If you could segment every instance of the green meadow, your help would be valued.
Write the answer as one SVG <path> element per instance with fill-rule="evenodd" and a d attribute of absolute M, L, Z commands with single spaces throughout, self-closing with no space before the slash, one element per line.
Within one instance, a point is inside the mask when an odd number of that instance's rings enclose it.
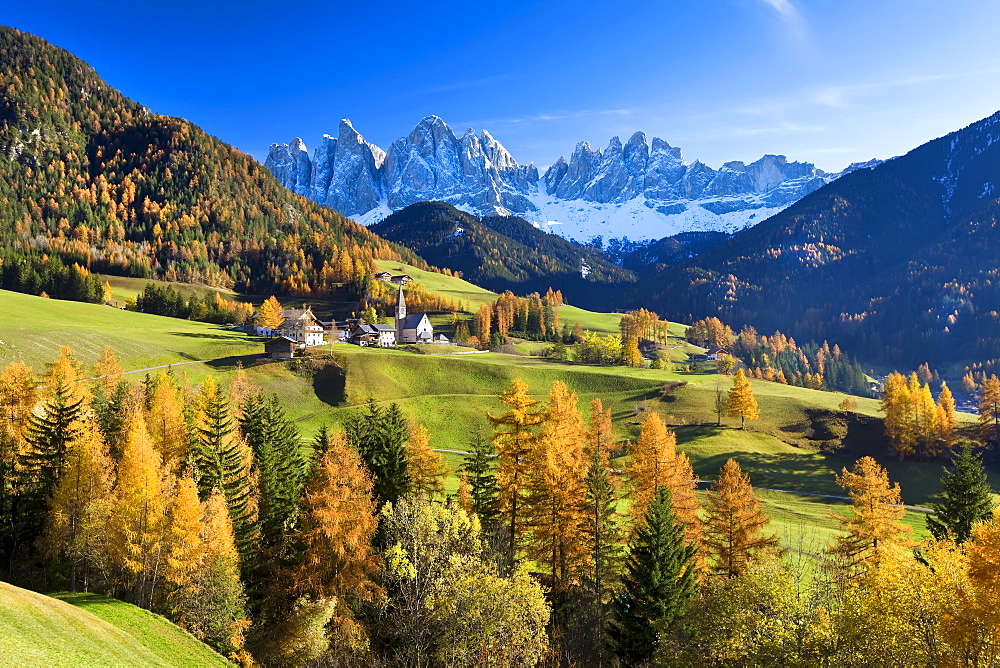
<path fill-rule="evenodd" d="M 714 407 L 717 392 L 727 392 L 731 380 L 710 370 L 699 374 L 676 369 L 658 370 L 562 363 L 524 354 L 485 353 L 461 355 L 420 354 L 405 350 L 371 349 L 342 344 L 313 349 L 307 359 L 281 362 L 261 359 L 262 342 L 217 326 L 131 312 L 104 306 L 59 301 L 0 291 L 0 364 L 22 358 L 39 371 L 55 358 L 61 345 L 70 345 L 85 364 L 92 364 L 106 344 L 115 349 L 126 371 L 173 364 L 173 372 L 193 385 L 211 373 L 225 383 L 242 365 L 251 380 L 266 393 L 279 395 L 304 439 L 312 437 L 321 425 L 336 426 L 371 399 L 380 404 L 398 403 L 406 415 L 429 428 L 434 448 L 464 451 L 475 433 L 489 434 L 488 412 L 503 411 L 496 396 L 516 378 L 524 379 L 536 399 L 543 401 L 553 381 L 564 381 L 579 397 L 581 410 L 588 416 L 590 401 L 599 397 L 612 412 L 617 438 L 635 440 L 643 412 L 657 411 L 677 434 L 680 449 L 688 453 L 701 480 L 711 481 L 727 458 L 736 457 L 757 486 L 784 492 L 760 491 L 787 546 L 802 540 L 803 533 L 824 545 L 838 526 L 830 512 L 844 509 L 845 500 L 814 495 L 844 496 L 834 475 L 862 455 L 873 454 L 902 486 L 904 502 L 921 507 L 931 502 L 941 473 L 940 463 L 900 462 L 886 454 L 877 400 L 860 398 L 849 415 L 838 408 L 846 395 L 754 380 L 753 387 L 762 415 L 741 431 L 737 420 L 724 416 L 718 426 Z M 840 421 L 846 434 L 838 448 L 824 448 L 816 433 L 827 419 Z M 594 314 L 576 309 L 590 326 L 616 329 L 616 314 Z M 437 282 L 433 289 L 461 294 L 469 283 L 431 273 Z M 923 533 L 922 513 L 913 511 L 906 520 Z M 443 453 L 454 472 L 461 466 L 461 454 Z M 672 335 L 682 336 L 683 325 L 672 325 Z M 458 477 L 451 476 L 447 488 L 454 492 Z M 401 267 L 391 262 L 385 265 L 391 272 Z M 678 352 L 683 353 L 685 344 L 677 337 Z M 412 276 L 420 270 L 402 266 Z"/>
<path fill-rule="evenodd" d="M 94 594 L 64 593 L 47 596 L 0 582 L 0 664 L 15 666 L 37 665 L 44 666 L 223 666 L 232 664 L 189 634 L 162 617 L 133 605 Z"/>

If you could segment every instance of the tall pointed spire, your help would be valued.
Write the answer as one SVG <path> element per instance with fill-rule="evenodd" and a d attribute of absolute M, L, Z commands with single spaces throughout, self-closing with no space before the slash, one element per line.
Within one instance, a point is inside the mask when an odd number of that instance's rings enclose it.
<path fill-rule="evenodd" d="M 406 316 L 406 308 L 404 291 L 401 285 L 398 294 L 398 300 L 396 308 L 395 324 L 397 332 L 397 340 L 402 341 L 404 323 Z"/>

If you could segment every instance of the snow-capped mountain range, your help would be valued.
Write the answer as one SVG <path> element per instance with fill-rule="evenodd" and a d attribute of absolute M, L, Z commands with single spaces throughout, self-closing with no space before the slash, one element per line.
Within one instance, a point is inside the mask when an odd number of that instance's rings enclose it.
<path fill-rule="evenodd" d="M 551 232 L 582 241 L 594 236 L 657 239 L 685 231 L 700 230 L 735 231 L 759 222 L 841 175 L 823 172 L 810 163 L 788 162 L 784 156 L 767 155 L 748 165 L 734 160 L 715 170 L 699 161 L 687 165 L 680 149 L 654 137 L 650 143 L 645 134 L 637 131 L 624 145 L 614 136 L 605 150 L 593 150 L 586 141 L 578 144 L 568 161 L 563 156 L 540 176 L 534 164 L 520 165 L 486 129 L 478 134 L 471 128 L 460 137 L 438 116 L 427 116 L 408 135 L 397 140 L 386 151 L 364 140 L 348 119 L 341 121 L 337 137 L 324 135 L 311 157 L 300 137 L 287 144 L 272 144 L 265 164 L 284 186 L 367 225 L 380 221 L 388 214 L 419 201 L 438 200 L 477 215 L 518 215 Z M 849 167 L 844 173 L 878 164 L 873 161 Z"/>

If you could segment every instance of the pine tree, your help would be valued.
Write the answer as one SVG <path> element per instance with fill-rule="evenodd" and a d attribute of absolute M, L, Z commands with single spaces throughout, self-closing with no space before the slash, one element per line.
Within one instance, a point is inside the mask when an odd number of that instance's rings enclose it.
<path fill-rule="evenodd" d="M 760 416 L 757 402 L 753 394 L 752 387 L 741 368 L 733 378 L 733 385 L 729 392 L 728 411 L 730 416 L 741 418 L 741 429 L 745 429 L 745 419 L 755 420 Z"/>
<path fill-rule="evenodd" d="M 477 429 L 474 433 L 469 443 L 469 453 L 463 457 L 463 473 L 468 476 L 472 508 L 475 513 L 479 518 L 484 528 L 496 518 L 498 498 L 497 478 L 495 474 L 497 459 L 496 450 L 492 442 L 484 438 L 481 432 Z"/>
<path fill-rule="evenodd" d="M 621 573 L 624 557 L 623 545 L 624 533 L 618 509 L 619 494 L 608 470 L 606 456 L 600 449 L 594 449 L 585 480 L 586 494 L 584 533 L 584 545 L 589 555 L 586 576 L 594 593 L 595 618 L 602 644 L 607 620 L 607 603 L 616 587 Z"/>
<path fill-rule="evenodd" d="M 374 491 L 379 504 L 393 503 L 405 492 L 410 480 L 408 471 L 405 445 L 409 434 L 408 424 L 398 405 L 393 402 L 386 410 L 380 407 L 369 397 L 366 413 L 355 413 L 344 424 L 347 441 L 360 455 L 364 463 L 375 479 Z"/>
<path fill-rule="evenodd" d="M 64 473 L 57 482 L 50 502 L 44 542 L 45 552 L 56 559 L 65 558 L 69 561 L 69 590 L 78 591 L 78 581 L 81 577 L 83 591 L 89 591 L 91 572 L 101 571 L 107 547 L 105 530 L 112 506 L 112 476 L 114 467 L 98 428 L 92 420 L 84 420 L 79 432 L 69 445 Z"/>
<path fill-rule="evenodd" d="M 119 458 L 125 441 L 127 426 L 127 418 L 132 409 L 132 405 L 136 400 L 128 384 L 120 380 L 108 390 L 106 385 L 99 383 L 95 386 L 90 406 L 94 417 L 102 433 L 102 437 L 113 457 Z"/>
<path fill-rule="evenodd" d="M 622 591 L 614 600 L 613 619 L 610 629 L 613 651 L 624 665 L 635 665 L 650 661 L 657 645 L 658 632 L 670 626 L 681 616 L 696 593 L 696 548 L 686 541 L 682 524 L 673 510 L 668 489 L 659 487 L 631 546 L 622 581 Z"/>
<path fill-rule="evenodd" d="M 24 468 L 29 471 L 39 500 L 48 497 L 62 472 L 68 445 L 77 436 L 84 407 L 84 398 L 79 391 L 75 375 L 71 372 L 50 374 L 48 396 L 43 404 L 42 411 L 31 415 L 25 435 L 28 447 L 23 460 Z"/>
<path fill-rule="evenodd" d="M 902 504 L 899 484 L 890 485 L 887 472 L 870 457 L 863 457 L 856 462 L 853 471 L 848 471 L 845 467 L 836 478 L 837 484 L 849 491 L 852 503 L 847 515 L 833 514 L 846 533 L 837 537 L 827 552 L 842 559 L 841 565 L 848 576 L 857 575 L 867 566 L 877 566 L 885 550 L 906 545 L 910 529 L 899 521 L 907 511 Z"/>
<path fill-rule="evenodd" d="M 322 424 L 314 438 L 314 452 L 317 459 L 323 455 L 330 446 L 332 439 L 330 431 L 326 424 Z"/>
<path fill-rule="evenodd" d="M 307 462 L 301 451 L 299 436 L 293 421 L 287 417 L 276 394 L 268 399 L 261 394 L 251 394 L 244 397 L 240 419 L 240 431 L 253 453 L 259 475 L 259 521 L 263 539 L 268 548 L 278 548 L 282 542 L 284 534 L 292 528 L 298 509 L 298 503 L 303 493 L 307 472 Z"/>
<path fill-rule="evenodd" d="M 197 438 L 194 451 L 200 496 L 206 500 L 214 488 L 220 489 L 227 499 L 230 518 L 233 524 L 237 544 L 244 568 L 248 569 L 252 566 L 259 530 L 257 521 L 258 509 L 258 481 L 254 468 L 253 453 L 244 439 L 236 432 L 230 414 L 228 400 L 211 376 L 202 383 L 198 417 Z"/>
<path fill-rule="evenodd" d="M 535 408 L 539 401 L 529 398 L 527 385 L 520 379 L 515 379 L 510 388 L 501 393 L 499 400 L 510 409 L 500 416 L 487 415 L 494 429 L 493 444 L 498 454 L 497 485 L 499 512 L 504 515 L 509 542 L 507 558 L 512 563 L 516 560 L 518 545 L 526 531 L 523 519 L 523 499 L 530 466 L 538 440 L 537 430 L 544 418 L 543 411 Z"/>
<path fill-rule="evenodd" d="M 932 506 L 936 514 L 927 515 L 927 528 L 938 540 L 951 539 L 961 544 L 971 537 L 973 527 L 977 522 L 986 521 L 992 517 L 994 504 L 990 484 L 980 457 L 975 453 L 971 444 L 965 443 L 952 456 L 951 467 L 944 469 L 945 473 L 941 479 L 942 489 L 938 496 L 940 501 Z"/>
<path fill-rule="evenodd" d="M 427 498 L 431 498 L 444 492 L 444 479 L 448 472 L 448 468 L 441 455 L 430 448 L 430 434 L 422 424 L 412 424 L 410 428 L 410 436 L 406 446 L 407 469 L 410 479 L 408 491 Z"/>
<path fill-rule="evenodd" d="M 730 577 L 740 575 L 752 560 L 762 553 L 777 549 L 778 539 L 775 534 L 763 535 L 762 531 L 770 521 L 764 512 L 750 484 L 749 476 L 744 474 L 736 461 L 730 458 L 722 468 L 717 482 L 708 493 L 707 516 L 704 523 L 703 540 L 706 551 L 715 558 L 714 570 Z"/>

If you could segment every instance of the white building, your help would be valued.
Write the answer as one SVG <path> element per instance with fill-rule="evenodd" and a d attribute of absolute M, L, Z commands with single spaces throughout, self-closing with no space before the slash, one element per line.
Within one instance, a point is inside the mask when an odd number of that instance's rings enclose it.
<path fill-rule="evenodd" d="M 395 319 L 397 343 L 402 344 L 433 343 L 434 335 L 433 328 L 426 314 L 417 314 L 407 315 L 404 292 L 401 287 L 399 291 Z"/>
<path fill-rule="evenodd" d="M 271 329 L 259 326 L 254 327 L 257 335 L 270 337 L 283 336 L 306 346 L 321 345 L 324 341 L 324 327 L 322 322 L 314 316 L 309 306 L 303 309 L 283 309 L 282 313 L 284 320 L 280 326 L 275 329 Z"/>

